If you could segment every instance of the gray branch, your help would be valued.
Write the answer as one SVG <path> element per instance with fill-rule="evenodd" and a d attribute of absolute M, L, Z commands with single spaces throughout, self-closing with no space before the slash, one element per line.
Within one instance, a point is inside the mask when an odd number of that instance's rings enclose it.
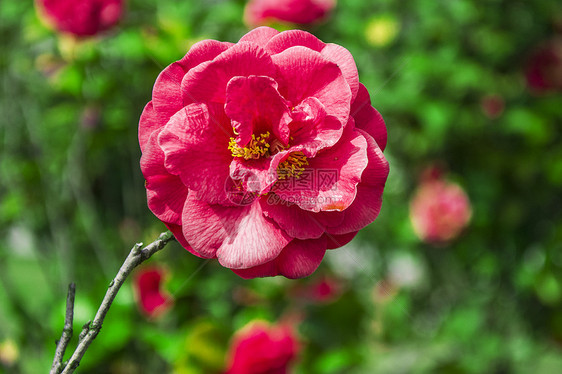
<path fill-rule="evenodd" d="M 79 365 L 82 358 L 88 348 L 99 332 L 106 315 L 120 288 L 133 269 L 163 248 L 170 241 L 174 239 L 172 233 L 168 231 L 159 235 L 158 239 L 143 248 L 143 243 L 136 243 L 122 265 L 117 274 L 110 284 L 103 300 L 93 320 L 86 324 L 80 334 L 77 347 L 68 361 L 61 374 L 72 374 Z M 50 373 L 59 373 L 52 371 Z"/>
<path fill-rule="evenodd" d="M 55 355 L 51 369 L 50 374 L 57 374 L 61 371 L 63 363 L 64 354 L 73 334 L 73 315 L 74 311 L 75 291 L 75 284 L 70 282 L 68 289 L 66 304 L 65 322 L 61 338 L 57 343 Z"/>

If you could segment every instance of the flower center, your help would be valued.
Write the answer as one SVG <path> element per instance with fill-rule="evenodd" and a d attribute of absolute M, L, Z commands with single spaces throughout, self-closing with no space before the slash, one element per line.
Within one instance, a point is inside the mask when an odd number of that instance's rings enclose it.
<path fill-rule="evenodd" d="M 269 131 L 257 136 L 252 133 L 252 138 L 248 144 L 244 147 L 240 147 L 237 143 L 235 137 L 230 137 L 228 148 L 230 150 L 233 157 L 238 157 L 246 159 L 244 160 L 257 159 L 261 157 L 269 157 L 285 149 L 289 148 L 289 146 L 284 147 L 279 140 L 275 139 L 270 144 L 267 140 L 271 137 Z M 279 164 L 277 168 L 278 179 L 283 180 L 292 177 L 299 178 L 305 170 L 305 166 L 309 164 L 307 158 L 303 152 L 297 151 L 290 154 L 287 159 Z"/>
<path fill-rule="evenodd" d="M 283 180 L 289 177 L 294 177 L 298 179 L 301 176 L 305 169 L 304 165 L 305 166 L 309 164 L 307 159 L 303 152 L 297 152 L 291 153 L 287 159 L 281 163 L 279 165 L 277 169 L 278 179 Z"/>
<path fill-rule="evenodd" d="M 231 136 L 228 148 L 231 152 L 233 157 L 238 157 L 246 159 L 244 160 L 254 159 L 258 159 L 263 156 L 267 156 L 269 153 L 270 144 L 268 143 L 268 139 L 271 133 L 267 132 L 262 134 L 257 137 L 252 133 L 252 138 L 248 144 L 243 148 L 238 145 L 235 138 Z"/>

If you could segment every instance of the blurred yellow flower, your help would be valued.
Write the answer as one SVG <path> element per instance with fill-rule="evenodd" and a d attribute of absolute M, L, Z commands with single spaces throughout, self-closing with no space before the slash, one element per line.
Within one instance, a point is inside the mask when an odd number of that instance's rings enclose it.
<path fill-rule="evenodd" d="M 373 17 L 367 24 L 365 31 L 365 38 L 369 45 L 376 47 L 383 47 L 388 45 L 394 41 L 399 31 L 399 24 L 395 17 L 387 14 L 388 15 L 381 15 Z"/>
<path fill-rule="evenodd" d="M 14 364 L 18 360 L 19 356 L 19 350 L 15 342 L 11 339 L 7 339 L 0 343 L 0 361 L 3 365 L 10 366 Z"/>

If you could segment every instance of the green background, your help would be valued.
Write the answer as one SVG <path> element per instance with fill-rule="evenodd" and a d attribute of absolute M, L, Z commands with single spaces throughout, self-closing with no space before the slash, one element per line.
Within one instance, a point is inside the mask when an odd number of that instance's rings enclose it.
<path fill-rule="evenodd" d="M 167 290 L 175 297 L 175 306 L 159 320 L 147 320 L 137 309 L 131 282 L 125 284 L 108 315 L 102 331 L 85 356 L 79 373 L 220 373 L 231 335 L 255 317 L 272 321 L 298 315 L 297 329 L 303 346 L 295 373 L 556 373 L 562 366 L 562 153 L 561 141 L 562 97 L 560 93 L 533 94 L 525 85 L 524 64 L 535 48 L 562 30 L 562 7 L 558 1 L 477 0 L 395 1 L 340 0 L 330 19 L 308 29 L 324 41 L 344 45 L 355 57 L 360 76 L 387 124 L 390 171 L 381 216 L 345 248 L 329 252 L 318 271 L 308 279 L 293 281 L 282 278 L 243 280 L 214 262 L 195 258 L 174 242 L 149 261 L 168 268 Z M 106 36 L 71 47 L 41 24 L 30 1 L 3 0 L 0 9 L 0 343 L 13 342 L 20 356 L 14 363 L 1 362 L 0 373 L 39 373 L 48 371 L 63 324 L 66 287 L 71 280 L 77 283 L 75 334 L 93 316 L 110 281 L 135 241 L 152 242 L 165 227 L 149 212 L 138 162 L 137 122 L 160 70 L 182 57 L 193 42 L 208 38 L 236 42 L 247 30 L 242 21 L 244 1 L 130 0 L 123 21 Z M 473 218 L 465 233 L 451 244 L 435 247 L 420 242 L 413 233 L 408 215 L 409 203 L 423 170 L 435 162 L 445 167 L 448 178 L 462 185 L 472 202 Z M 328 275 L 341 281 L 342 295 L 332 303 L 316 304 L 294 297 L 294 291 Z M 480 104 L 487 95 L 500 95 L 506 108 L 496 119 L 485 115 Z M 415 280 L 382 294 L 378 289 L 396 274 L 416 274 Z M 238 295 L 255 295 L 251 303 Z M 368 34 L 382 29 L 378 39 Z"/>

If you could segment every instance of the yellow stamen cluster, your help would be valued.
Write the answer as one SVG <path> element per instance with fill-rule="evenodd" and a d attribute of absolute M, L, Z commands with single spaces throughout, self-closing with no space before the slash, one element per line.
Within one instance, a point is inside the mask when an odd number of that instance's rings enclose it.
<path fill-rule="evenodd" d="M 279 140 L 274 139 L 271 144 L 267 141 L 270 137 L 270 132 L 266 132 L 256 137 L 253 133 L 249 143 L 244 147 L 240 147 L 237 143 L 235 137 L 231 137 L 229 143 L 228 148 L 231 152 L 233 157 L 238 157 L 246 159 L 244 160 L 257 159 L 261 157 L 268 157 L 285 149 L 289 148 L 289 146 L 283 146 Z M 282 180 L 291 177 L 299 178 L 305 170 L 305 166 L 309 164 L 305 155 L 301 151 L 291 153 L 286 160 L 280 163 L 277 169 L 278 179 Z"/>
<path fill-rule="evenodd" d="M 232 156 L 244 158 L 245 160 L 254 159 L 258 159 L 269 154 L 270 145 L 267 141 L 270 136 L 270 132 L 267 132 L 262 134 L 257 137 L 252 133 L 252 138 L 248 144 L 243 148 L 238 145 L 235 138 L 231 136 L 228 148 L 232 152 Z"/>
<path fill-rule="evenodd" d="M 284 180 L 288 177 L 292 177 L 299 178 L 305 170 L 305 166 L 309 164 L 307 159 L 305 155 L 301 152 L 295 152 L 290 154 L 286 160 L 279 164 L 277 171 L 278 175 L 278 179 Z"/>

